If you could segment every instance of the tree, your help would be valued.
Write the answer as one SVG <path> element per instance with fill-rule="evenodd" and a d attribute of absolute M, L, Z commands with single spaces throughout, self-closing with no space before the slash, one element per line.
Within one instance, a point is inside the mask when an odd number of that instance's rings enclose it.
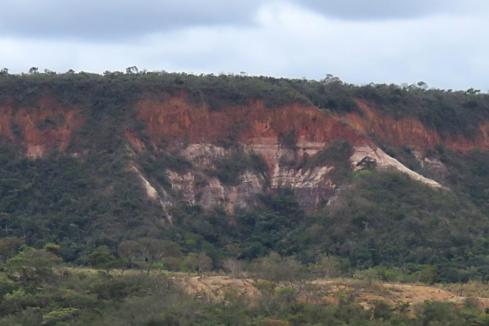
<path fill-rule="evenodd" d="M 292 257 L 281 257 L 278 253 L 273 252 L 265 257 L 260 258 L 254 261 L 252 265 L 252 270 L 256 276 L 261 278 L 266 279 L 273 281 L 290 281 L 299 279 L 302 275 L 303 269 L 302 265 L 295 259 Z"/>
<path fill-rule="evenodd" d="M 225 259 L 223 263 L 223 267 L 224 271 L 229 273 L 234 277 L 240 277 L 242 272 L 242 262 L 238 260 L 234 259 Z"/>
<path fill-rule="evenodd" d="M 110 249 L 106 246 L 99 246 L 88 255 L 88 262 L 91 266 L 104 268 L 108 269 L 112 267 L 115 262 L 115 258 L 112 254 Z"/>
<path fill-rule="evenodd" d="M 139 71 L 137 67 L 136 66 L 132 66 L 127 68 L 126 69 L 126 74 L 137 74 Z"/>
<path fill-rule="evenodd" d="M 193 253 L 191 253 L 186 256 L 184 260 L 184 264 L 187 270 L 187 271 L 194 272 L 203 273 L 212 270 L 213 264 L 212 259 L 204 253 L 198 253 L 200 254 Z"/>
<path fill-rule="evenodd" d="M 418 318 L 422 321 L 423 325 L 445 325 L 449 324 L 455 325 L 460 324 L 455 321 L 457 320 L 456 311 L 454 304 L 446 302 L 428 302 L 421 306 L 418 313 Z"/>
<path fill-rule="evenodd" d="M 3 238 L 0 238 L 0 262 L 4 262 L 5 261 L 13 255 L 15 254 L 15 253 L 20 247 L 24 242 L 21 238 L 13 237 L 7 237 Z"/>
<path fill-rule="evenodd" d="M 198 268 L 198 272 L 201 273 L 207 272 L 211 270 L 212 270 L 213 264 L 212 259 L 204 253 L 199 253 L 198 257 L 197 255 Z"/>
<path fill-rule="evenodd" d="M 142 248 L 143 255 L 148 263 L 147 266 L 147 274 L 149 272 L 155 262 L 162 259 L 165 254 L 165 241 L 163 240 L 148 238 L 144 238 L 137 241 L 141 244 Z"/>
<path fill-rule="evenodd" d="M 386 301 L 375 301 L 373 304 L 373 308 L 371 312 L 372 313 L 372 317 L 375 319 L 389 320 L 390 319 L 392 315 L 393 309 L 390 305 L 385 302 Z"/>
<path fill-rule="evenodd" d="M 196 254 L 194 253 L 189 253 L 185 258 L 183 264 L 185 268 L 185 271 L 190 272 L 195 272 L 197 269 L 198 271 L 198 258 Z"/>
<path fill-rule="evenodd" d="M 317 263 L 312 266 L 313 271 L 317 273 L 321 277 L 333 277 L 337 276 L 341 274 L 341 268 L 342 270 L 341 262 L 337 257 L 331 256 L 321 256 Z"/>
<path fill-rule="evenodd" d="M 127 266 L 130 267 L 133 265 L 135 259 L 142 256 L 143 254 L 143 248 L 141 244 L 136 241 L 132 240 L 124 240 L 119 244 L 118 249 L 118 254 L 119 256 L 127 261 Z"/>
<path fill-rule="evenodd" d="M 470 89 L 466 90 L 466 94 L 471 95 L 476 95 L 480 93 L 482 91 L 472 88 L 468 88 Z"/>
<path fill-rule="evenodd" d="M 12 221 L 12 219 L 10 215 L 2 212 L 1 214 L 0 212 L 0 226 L 1 230 L 0 231 L 3 231 L 5 235 L 8 235 L 9 233 L 9 225 Z"/>
<path fill-rule="evenodd" d="M 335 76 L 331 74 L 327 74 L 325 78 L 321 80 L 321 83 L 325 85 L 330 84 L 341 84 L 342 82 L 340 78 Z"/>
<path fill-rule="evenodd" d="M 29 74 L 33 75 L 34 74 L 38 74 L 39 72 L 38 68 L 36 67 L 31 67 L 29 70 Z"/>
<path fill-rule="evenodd" d="M 15 256 L 9 259 L 6 264 L 6 268 L 8 272 L 9 277 L 18 281 L 24 286 L 36 286 L 44 282 L 50 281 L 54 276 L 53 267 L 59 264 L 61 260 L 59 257 L 43 249 L 36 249 L 29 247 L 25 247 L 22 251 Z"/>
<path fill-rule="evenodd" d="M 419 81 L 418 83 L 417 81 L 417 86 L 420 88 L 424 90 L 428 89 L 428 85 L 427 83 L 423 81 Z"/>

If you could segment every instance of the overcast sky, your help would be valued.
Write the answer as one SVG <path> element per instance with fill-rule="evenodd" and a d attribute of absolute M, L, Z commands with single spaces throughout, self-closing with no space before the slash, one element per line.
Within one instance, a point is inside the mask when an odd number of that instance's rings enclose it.
<path fill-rule="evenodd" d="M 485 91 L 489 89 L 489 1 L 485 0 L 249 0 L 242 1 L 221 0 L 1 0 L 0 31 L 0 67 L 6 67 L 12 72 L 26 72 L 31 66 L 63 72 L 71 68 L 79 71 L 102 72 L 106 70 L 123 70 L 127 67 L 135 65 L 141 69 L 206 73 L 235 73 L 246 72 L 250 75 L 266 75 L 318 79 L 328 74 L 333 74 L 348 82 L 361 84 L 371 82 L 412 83 L 425 80 L 430 86 L 455 89 L 478 88 Z"/>

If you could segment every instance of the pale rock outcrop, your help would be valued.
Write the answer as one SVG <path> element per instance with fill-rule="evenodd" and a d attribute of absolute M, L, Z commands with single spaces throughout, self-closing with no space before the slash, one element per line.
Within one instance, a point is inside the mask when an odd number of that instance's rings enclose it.
<path fill-rule="evenodd" d="M 284 187 L 289 188 L 315 188 L 319 186 L 323 183 L 327 184 L 329 186 L 334 186 L 331 181 L 327 178 L 328 174 L 334 169 L 333 167 L 325 166 L 305 170 L 301 169 L 285 168 L 278 165 L 275 168 L 272 178 L 271 187 L 275 189 Z"/>
<path fill-rule="evenodd" d="M 204 143 L 200 144 L 191 144 L 184 148 L 180 154 L 188 160 L 193 163 L 193 165 L 199 168 L 212 168 L 213 164 L 216 159 L 222 158 L 228 155 L 228 150 L 222 147 L 211 144 Z"/>
<path fill-rule="evenodd" d="M 130 170 L 134 172 L 139 178 L 146 192 L 147 197 L 152 200 L 157 202 L 161 206 L 163 214 L 167 221 L 171 223 L 172 219 L 171 215 L 168 213 L 168 209 L 173 205 L 172 201 L 168 198 L 168 194 L 163 190 L 161 196 L 156 189 L 147 179 L 142 173 L 135 165 L 131 165 Z"/>
<path fill-rule="evenodd" d="M 144 176 L 141 172 L 136 166 L 133 165 L 129 168 L 139 177 L 148 197 L 149 198 L 153 200 L 159 199 L 159 196 L 157 191 L 153 186 Z"/>
<path fill-rule="evenodd" d="M 255 206 L 258 202 L 258 195 L 267 191 L 273 191 L 283 188 L 291 189 L 296 195 L 301 206 L 308 209 L 315 209 L 325 202 L 333 193 L 336 186 L 329 176 L 335 167 L 329 166 L 322 166 L 311 169 L 298 169 L 285 164 L 281 164 L 282 161 L 299 162 L 307 155 L 312 157 L 325 147 L 325 143 L 319 142 L 308 142 L 300 139 L 295 148 L 289 148 L 278 143 L 276 138 L 261 138 L 250 144 L 243 145 L 243 150 L 256 153 L 266 161 L 268 168 L 267 174 L 268 182 L 264 175 L 250 171 L 245 171 L 240 177 L 240 183 L 234 186 L 224 185 L 215 177 L 206 177 L 206 170 L 214 169 L 215 161 L 228 157 L 232 151 L 212 144 L 190 144 L 181 151 L 181 155 L 191 162 L 194 170 L 185 174 L 180 174 L 173 171 L 166 171 L 174 191 L 179 194 L 179 198 L 191 204 L 200 204 L 206 209 L 220 206 L 229 212 L 234 212 L 238 209 L 245 209 Z M 200 179 L 205 179 L 204 184 L 198 184 L 196 174 L 199 174 Z"/>
<path fill-rule="evenodd" d="M 265 181 L 264 177 L 247 171 L 240 176 L 241 180 L 239 184 L 234 186 L 228 185 L 223 185 L 217 178 L 213 177 L 208 179 L 205 184 L 200 185 L 195 182 L 196 178 L 192 173 L 180 174 L 169 170 L 167 173 L 171 181 L 173 190 L 177 191 L 180 199 L 190 204 L 199 204 L 206 209 L 210 209 L 218 207 L 223 207 L 228 213 L 233 213 L 238 209 L 245 209 L 253 207 L 257 202 L 257 195 L 263 192 Z"/>
<path fill-rule="evenodd" d="M 427 178 L 416 172 L 408 168 L 400 162 L 387 154 L 380 148 L 368 145 L 358 146 L 354 147 L 354 152 L 350 159 L 352 163 L 354 169 L 361 169 L 361 163 L 367 161 L 375 162 L 377 167 L 383 169 L 390 168 L 398 171 L 409 176 L 412 179 L 427 185 L 430 187 L 439 189 L 444 188 L 441 184 L 434 180 Z"/>
<path fill-rule="evenodd" d="M 327 200 L 333 193 L 335 189 L 335 185 L 330 178 L 330 174 L 334 169 L 334 167 L 326 166 L 317 167 L 312 169 L 298 169 L 283 167 L 276 165 L 271 180 L 271 189 L 288 188 L 293 190 L 299 202 L 302 207 L 309 210 L 317 208 Z"/>
<path fill-rule="evenodd" d="M 166 173 L 171 184 L 172 190 L 179 195 L 182 200 L 192 205 L 196 203 L 196 192 L 195 187 L 196 189 L 195 182 L 196 178 L 194 173 L 192 172 L 183 173 L 181 174 L 174 171 L 168 170 Z"/>
<path fill-rule="evenodd" d="M 337 185 L 333 182 L 332 177 L 335 167 L 326 165 L 306 169 L 293 166 L 294 162 L 301 162 L 305 155 L 312 157 L 325 147 L 325 144 L 299 142 L 296 148 L 290 148 L 276 143 L 266 142 L 259 144 L 250 144 L 243 146 L 243 150 L 252 151 L 263 157 L 267 163 L 268 169 L 265 174 L 248 170 L 240 174 L 240 181 L 235 185 L 224 184 L 217 178 L 207 173 L 214 169 L 217 161 L 229 157 L 233 150 L 210 144 L 191 144 L 180 150 L 179 154 L 192 163 L 192 169 L 182 172 L 167 170 L 166 174 L 171 185 L 171 190 L 168 194 L 161 186 L 152 185 L 136 167 L 132 167 L 141 180 L 149 198 L 160 202 L 165 213 L 169 207 L 180 201 L 193 205 L 201 205 L 205 210 L 221 207 L 227 212 L 232 214 L 241 209 L 250 209 L 259 205 L 259 195 L 270 191 L 273 192 L 282 188 L 292 189 L 300 205 L 307 210 L 314 210 L 326 204 L 336 193 Z M 373 145 L 355 146 L 351 161 L 354 169 L 359 169 L 362 162 L 374 162 L 376 167 L 381 169 L 390 168 L 405 174 L 412 178 L 433 188 L 442 188 L 441 184 L 418 173 L 409 169 L 400 162 Z"/>

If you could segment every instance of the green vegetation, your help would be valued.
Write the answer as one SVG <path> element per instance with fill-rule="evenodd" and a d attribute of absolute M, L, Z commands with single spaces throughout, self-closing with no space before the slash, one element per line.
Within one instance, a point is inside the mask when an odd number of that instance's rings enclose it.
<path fill-rule="evenodd" d="M 297 146 L 297 134 L 293 131 L 289 132 L 288 133 L 279 135 L 279 143 L 283 146 L 291 150 L 296 150 Z"/>
<path fill-rule="evenodd" d="M 350 158 L 353 153 L 353 148 L 348 142 L 342 141 L 337 141 L 323 150 L 318 152 L 317 154 L 311 157 L 305 156 L 303 164 L 303 168 L 310 169 L 321 166 L 331 166 L 335 167 L 332 177 L 334 182 L 342 182 L 351 175 Z"/>
<path fill-rule="evenodd" d="M 232 297 L 224 305 L 191 297 L 158 271 L 200 273 L 224 270 L 234 275 L 247 274 L 271 282 L 286 282 L 323 277 L 352 277 L 362 280 L 435 283 L 466 282 L 485 284 L 489 276 L 489 154 L 477 151 L 461 154 L 439 147 L 429 155 L 444 164 L 443 171 L 432 171 L 418 161 L 410 149 L 385 146 L 385 150 L 414 170 L 443 181 L 451 191 L 434 190 L 392 171 L 369 169 L 352 172 L 348 162 L 353 148 L 347 142 L 337 142 L 315 155 L 294 163 L 295 168 L 312 169 L 322 165 L 334 166 L 333 180 L 339 189 L 328 205 L 313 213 L 303 211 L 290 188 L 270 191 L 256 199 L 257 206 L 230 216 L 222 209 L 209 210 L 179 202 L 169 209 L 171 224 L 158 202 L 148 199 L 138 177 L 130 169 L 132 163 L 162 192 L 173 195 L 166 171 L 186 172 L 196 167 L 167 147 L 156 149 L 135 117 L 133 107 L 141 96 L 167 96 L 184 92 L 196 103 L 209 105 L 212 110 L 248 104 L 250 100 L 263 100 L 270 110 L 295 102 L 316 105 L 325 111 L 346 112 L 358 110 L 355 99 L 368 100 L 386 114 L 396 117 L 414 117 L 443 134 L 469 135 L 482 119 L 489 119 L 489 96 L 472 90 L 461 92 L 424 89 L 423 85 L 404 87 L 389 85 L 352 86 L 330 77 L 322 81 L 291 80 L 260 77 L 171 74 L 167 73 L 107 73 L 103 76 L 82 73 L 57 75 L 33 73 L 23 76 L 0 74 L 0 103 L 13 99 L 18 107 L 35 103 L 44 94 L 54 94 L 65 104 L 81 108 L 87 122 L 76 134 L 67 155 L 52 153 L 40 160 L 26 160 L 12 144 L 0 143 L 0 325 L 110 324 L 165 325 L 209 324 L 302 325 L 313 324 L 418 325 L 487 323 L 487 316 L 473 307 L 457 308 L 448 304 L 430 303 L 420 307 L 413 318 L 396 308 L 380 304 L 372 310 L 366 310 L 346 299 L 334 305 L 304 303 L 294 291 L 274 289 L 255 306 L 249 306 Z M 234 139 L 222 139 L 222 143 L 231 154 L 214 162 L 214 168 L 202 172 L 219 179 L 224 185 L 238 185 L 243 172 L 250 171 L 268 178 L 268 168 L 262 158 L 241 149 Z M 124 130 L 135 130 L 147 149 L 144 154 L 136 154 L 129 149 L 123 135 Z M 38 128 L 47 130 L 61 123 L 63 119 L 56 117 L 39 123 Z M 279 135 L 284 147 L 294 148 L 297 134 Z M 77 273 L 65 266 L 98 268 L 98 273 Z M 22 137 L 22 129 L 13 124 L 14 137 Z"/>
<path fill-rule="evenodd" d="M 66 103 L 73 106 L 89 107 L 93 109 L 94 122 L 101 121 L 107 128 L 109 120 L 100 119 L 109 113 L 111 121 L 126 118 L 134 101 L 144 94 L 158 96 L 187 93 L 190 99 L 199 104 L 207 104 L 211 109 L 218 110 L 223 107 L 245 105 L 251 100 L 262 100 L 268 106 L 272 108 L 296 102 L 315 105 L 322 109 L 337 112 L 359 111 L 355 99 L 364 99 L 384 113 L 396 117 L 410 117 L 417 118 L 428 126 L 445 135 L 461 134 L 470 135 L 477 129 L 479 121 L 489 119 L 489 95 L 473 89 L 462 91 L 444 90 L 427 88 L 424 83 L 404 86 L 381 84 L 372 84 L 360 86 L 345 83 L 333 76 L 328 76 L 322 80 L 280 79 L 268 77 L 251 77 L 239 75 L 191 75 L 183 73 L 150 72 L 141 71 L 136 73 L 107 72 L 103 75 L 68 72 L 64 74 L 36 73 L 20 75 L 0 74 L 0 87 L 3 91 L 0 95 L 0 103 L 13 98 L 18 103 L 25 104 L 34 103 L 41 94 L 54 93 Z"/>
<path fill-rule="evenodd" d="M 448 174 L 446 177 L 448 181 L 454 188 L 458 190 L 458 194 L 467 196 L 478 208 L 483 210 L 485 214 L 489 214 L 489 167 L 487 163 L 489 159 L 489 152 L 474 151 L 465 155 L 458 154 L 440 147 L 435 155 L 448 167 Z"/>
<path fill-rule="evenodd" d="M 132 154 L 127 151 L 120 125 L 136 130 L 145 143 L 146 137 L 131 108 L 140 95 L 165 96 L 186 91 L 192 100 L 208 104 L 216 110 L 225 105 L 241 105 L 252 99 L 263 99 L 271 108 L 295 101 L 314 104 L 324 109 L 339 111 L 356 110 L 353 98 L 363 98 L 375 103 L 389 114 L 421 117 L 438 129 L 462 131 L 486 115 L 487 95 L 474 92 L 456 92 L 380 85 L 352 86 L 330 77 L 322 81 L 289 80 L 259 77 L 172 74 L 147 72 L 124 74 L 113 72 L 103 76 L 83 73 L 14 75 L 0 75 L 3 102 L 12 96 L 20 106 L 32 103 L 43 94 L 53 93 L 68 105 L 82 108 L 87 122 L 75 137 L 70 151 L 91 153 L 80 158 L 52 155 L 44 160 L 31 161 L 19 156 L 16 150 L 3 143 L 0 159 L 0 236 L 21 238 L 29 245 L 39 248 L 50 241 L 60 245 L 60 254 L 67 261 L 87 265 L 101 247 L 113 257 L 119 258 L 118 247 L 123 242 L 147 238 L 173 242 L 183 256 L 204 254 L 212 259 L 212 268 L 220 268 L 226 259 L 254 259 L 276 252 L 284 256 L 295 256 L 299 262 L 309 264 L 323 254 L 349 261 L 349 272 L 381 266 L 401 268 L 403 273 L 412 274 L 432 265 L 437 272 L 436 280 L 486 279 L 489 271 L 485 257 L 488 226 L 487 153 L 455 154 L 441 148 L 434 155 L 448 167 L 447 182 L 454 192 L 437 192 L 395 174 L 364 171 L 352 175 L 347 161 L 352 149 L 348 143 L 338 142 L 313 157 L 305 157 L 300 167 L 310 169 L 323 164 L 335 166 L 333 180 L 341 185 L 348 184 L 331 207 L 312 215 L 303 213 L 291 192 L 286 190 L 260 198 L 257 210 L 238 212 L 231 220 L 222 210 L 203 212 L 201 208 L 178 205 L 173 209 L 174 224 L 167 223 L 159 205 L 147 199 L 136 176 L 128 170 L 127 163 Z M 248 170 L 267 176 L 267 166 L 260 157 L 246 152 L 231 144 L 231 156 L 215 161 L 215 169 L 207 172 L 227 185 L 239 184 L 240 175 Z M 170 152 L 155 152 L 149 144 L 146 154 L 138 156 L 135 162 L 149 180 L 171 192 L 165 169 L 183 172 L 193 168 L 188 161 Z M 417 170 L 422 168 L 408 149 L 389 148 L 389 152 Z M 428 120 L 441 114 L 436 107 L 446 105 L 457 109 L 443 111 L 444 126 Z M 284 145 L 293 146 L 295 135 L 281 135 Z M 465 117 L 456 126 L 449 123 L 463 113 Z M 43 129 L 60 121 L 42 121 Z M 172 269 L 186 269 L 174 263 Z"/>
<path fill-rule="evenodd" d="M 384 112 L 395 117 L 413 117 L 418 119 L 426 125 L 446 136 L 455 134 L 472 135 L 477 129 L 481 120 L 489 119 L 489 96 L 476 90 L 470 89 L 466 91 L 459 91 L 432 89 L 428 89 L 413 85 L 406 87 L 400 87 L 396 85 L 369 85 L 356 89 L 355 96 L 366 100 L 381 108 Z"/>
<path fill-rule="evenodd" d="M 234 148 L 230 156 L 216 160 L 214 169 L 208 173 L 209 175 L 217 177 L 224 185 L 235 185 L 239 184 L 241 180 L 240 178 L 243 173 L 247 171 L 254 172 L 266 178 L 268 169 L 266 163 L 261 156 L 254 153 L 245 152 L 245 151 L 239 148 Z"/>
<path fill-rule="evenodd" d="M 78 260 L 99 245 L 107 245 L 115 250 L 117 243 L 126 237 L 148 234 L 152 230 L 158 230 L 161 218 L 161 209 L 147 199 L 136 176 L 128 170 L 126 163 L 120 159 L 121 153 L 103 153 L 80 159 L 66 156 L 54 157 L 48 160 L 29 160 L 11 151 L 1 151 L 0 156 L 0 237 L 18 237 L 23 239 L 27 244 L 40 247 L 49 242 L 57 242 L 61 247 L 61 256 L 69 261 Z"/>
<path fill-rule="evenodd" d="M 176 275 L 172 276 L 160 272 L 126 271 L 122 270 L 107 272 L 99 270 L 67 268 L 56 254 L 47 249 L 36 249 L 25 247 L 0 264 L 0 325 L 208 325 L 346 325 L 486 325 L 489 321 L 489 315 L 480 308 L 476 300 L 467 300 L 463 306 L 442 302 L 427 302 L 418 305 L 410 312 L 402 305 L 390 305 L 383 301 L 376 301 L 367 309 L 360 305 L 355 295 L 337 294 L 337 304 L 322 300 L 318 290 L 296 281 L 294 270 L 300 269 L 300 264 L 274 257 L 267 261 L 261 260 L 253 267 L 259 275 L 281 275 L 273 281 L 257 280 L 253 283 L 260 293 L 252 297 L 241 296 L 231 287 L 224 291 L 222 299 L 216 299 L 205 293 L 188 293 L 184 277 Z"/>
<path fill-rule="evenodd" d="M 211 258 L 210 269 L 220 269 L 227 258 L 246 260 L 258 258 L 276 252 L 285 257 L 294 256 L 302 264 L 316 263 L 323 254 L 343 259 L 347 267 L 342 269 L 343 275 L 353 275 L 355 271 L 381 266 L 397 268 L 399 280 L 420 280 L 417 275 L 428 269 L 434 273 L 431 278 L 420 278 L 428 282 L 437 281 L 456 282 L 472 279 L 487 280 L 489 276 L 488 241 L 489 222 L 487 218 L 484 198 L 478 191 L 459 195 L 457 188 L 453 192 L 432 190 L 399 174 L 364 170 L 347 177 L 351 184 L 331 206 L 312 215 L 304 213 L 296 201 L 292 192 L 285 190 L 261 198 L 261 205 L 255 210 L 238 212 L 231 223 L 227 214 L 220 210 L 204 212 L 200 207 L 180 205 L 172 210 L 173 224 L 165 223 L 159 207 L 145 197 L 138 180 L 113 155 L 91 156 L 85 160 L 63 157 L 35 161 L 27 160 L 7 151 L 2 153 L 0 168 L 0 234 L 3 239 L 16 239 L 38 248 L 53 242 L 59 244 L 59 253 L 66 261 L 101 267 L 115 259 L 128 260 L 119 250 L 121 244 L 147 238 L 164 242 L 173 249 L 154 259 L 156 264 L 160 257 L 169 257 L 164 268 L 186 271 L 199 269 L 192 261 L 203 255 Z M 463 162 L 474 168 L 457 167 L 470 172 L 454 174 L 460 177 L 455 180 L 462 191 L 484 185 L 476 176 L 485 176 L 481 171 L 484 156 Z M 339 144 L 326 151 L 340 154 L 324 156 L 333 159 L 348 151 L 348 146 Z M 250 166 L 249 161 L 242 159 L 233 161 L 244 168 Z M 304 164 L 314 164 L 314 160 L 323 159 L 321 155 Z M 225 163 L 215 172 L 224 173 Z"/>
<path fill-rule="evenodd" d="M 141 155 L 138 160 L 140 164 L 145 175 L 151 176 L 152 179 L 158 184 L 164 187 L 168 190 L 172 189 L 171 188 L 171 184 L 166 174 L 166 170 L 170 170 L 181 173 L 190 170 L 193 165 L 184 158 L 180 156 L 175 154 L 164 153 L 146 153 Z"/>

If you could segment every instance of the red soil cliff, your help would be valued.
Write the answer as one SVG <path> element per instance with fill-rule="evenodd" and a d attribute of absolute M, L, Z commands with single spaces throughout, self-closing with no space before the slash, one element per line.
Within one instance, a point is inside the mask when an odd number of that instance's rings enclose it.
<path fill-rule="evenodd" d="M 338 118 L 330 114 L 326 114 L 315 107 L 292 104 L 288 106 L 277 108 L 267 108 L 260 102 L 255 101 L 246 106 L 229 107 L 218 111 L 214 111 L 203 105 L 196 106 L 192 105 L 182 97 L 173 97 L 164 101 L 156 101 L 144 100 L 138 103 L 138 117 L 145 122 L 151 140 L 157 144 L 163 141 L 174 140 L 191 143 L 210 143 L 222 141 L 228 138 L 247 144 L 258 142 L 277 142 L 280 137 L 293 133 L 299 142 L 318 142 L 327 144 L 340 139 L 356 144 L 364 142 L 364 137 Z"/>
<path fill-rule="evenodd" d="M 227 107 L 218 110 L 214 110 L 205 105 L 196 105 L 187 100 L 185 94 L 160 100 L 142 99 L 136 105 L 137 116 L 144 124 L 151 141 L 156 145 L 173 142 L 190 143 L 214 143 L 234 141 L 252 146 L 258 144 L 267 145 L 278 144 L 281 137 L 292 134 L 301 146 L 323 146 L 338 140 L 345 140 L 354 145 L 359 145 L 378 141 L 395 146 L 404 146 L 423 151 L 431 149 L 440 144 L 457 151 L 466 152 L 474 149 L 489 150 L 489 122 L 482 122 L 474 137 L 465 137 L 458 135 L 444 137 L 418 120 L 407 117 L 395 119 L 363 101 L 356 101 L 362 113 L 335 114 L 320 110 L 316 107 L 291 103 L 284 107 L 268 108 L 260 101 L 251 101 L 248 105 Z M 45 96 L 33 106 L 16 105 L 12 100 L 0 105 L 0 139 L 22 146 L 29 157 L 40 157 L 51 151 L 65 151 L 72 140 L 74 133 L 84 122 L 82 109 L 64 106 L 53 97 Z M 125 131 L 125 137 L 139 151 L 144 150 L 144 145 L 134 131 Z"/>
<path fill-rule="evenodd" d="M 357 104 L 363 114 L 351 113 L 343 116 L 342 119 L 346 122 L 353 128 L 362 134 L 371 136 L 387 144 L 395 146 L 404 146 L 419 150 L 433 149 L 437 145 L 441 144 L 455 151 L 465 152 L 476 149 L 486 150 L 489 149 L 489 122 L 481 122 L 479 129 L 475 133 L 475 137 L 469 138 L 458 135 L 443 137 L 434 130 L 428 128 L 419 121 L 413 118 L 405 118 L 395 119 L 388 115 L 383 114 L 364 101 L 357 101 Z"/>
<path fill-rule="evenodd" d="M 51 97 L 44 97 L 37 102 L 35 106 L 30 107 L 24 106 L 16 106 L 13 102 L 8 102 L 0 106 L 0 136 L 10 142 L 19 145 L 23 147 L 27 156 L 33 158 L 41 157 L 46 153 L 53 150 L 62 151 L 66 150 L 72 139 L 73 131 L 80 127 L 83 122 L 83 119 L 78 109 L 61 105 L 57 100 Z"/>

